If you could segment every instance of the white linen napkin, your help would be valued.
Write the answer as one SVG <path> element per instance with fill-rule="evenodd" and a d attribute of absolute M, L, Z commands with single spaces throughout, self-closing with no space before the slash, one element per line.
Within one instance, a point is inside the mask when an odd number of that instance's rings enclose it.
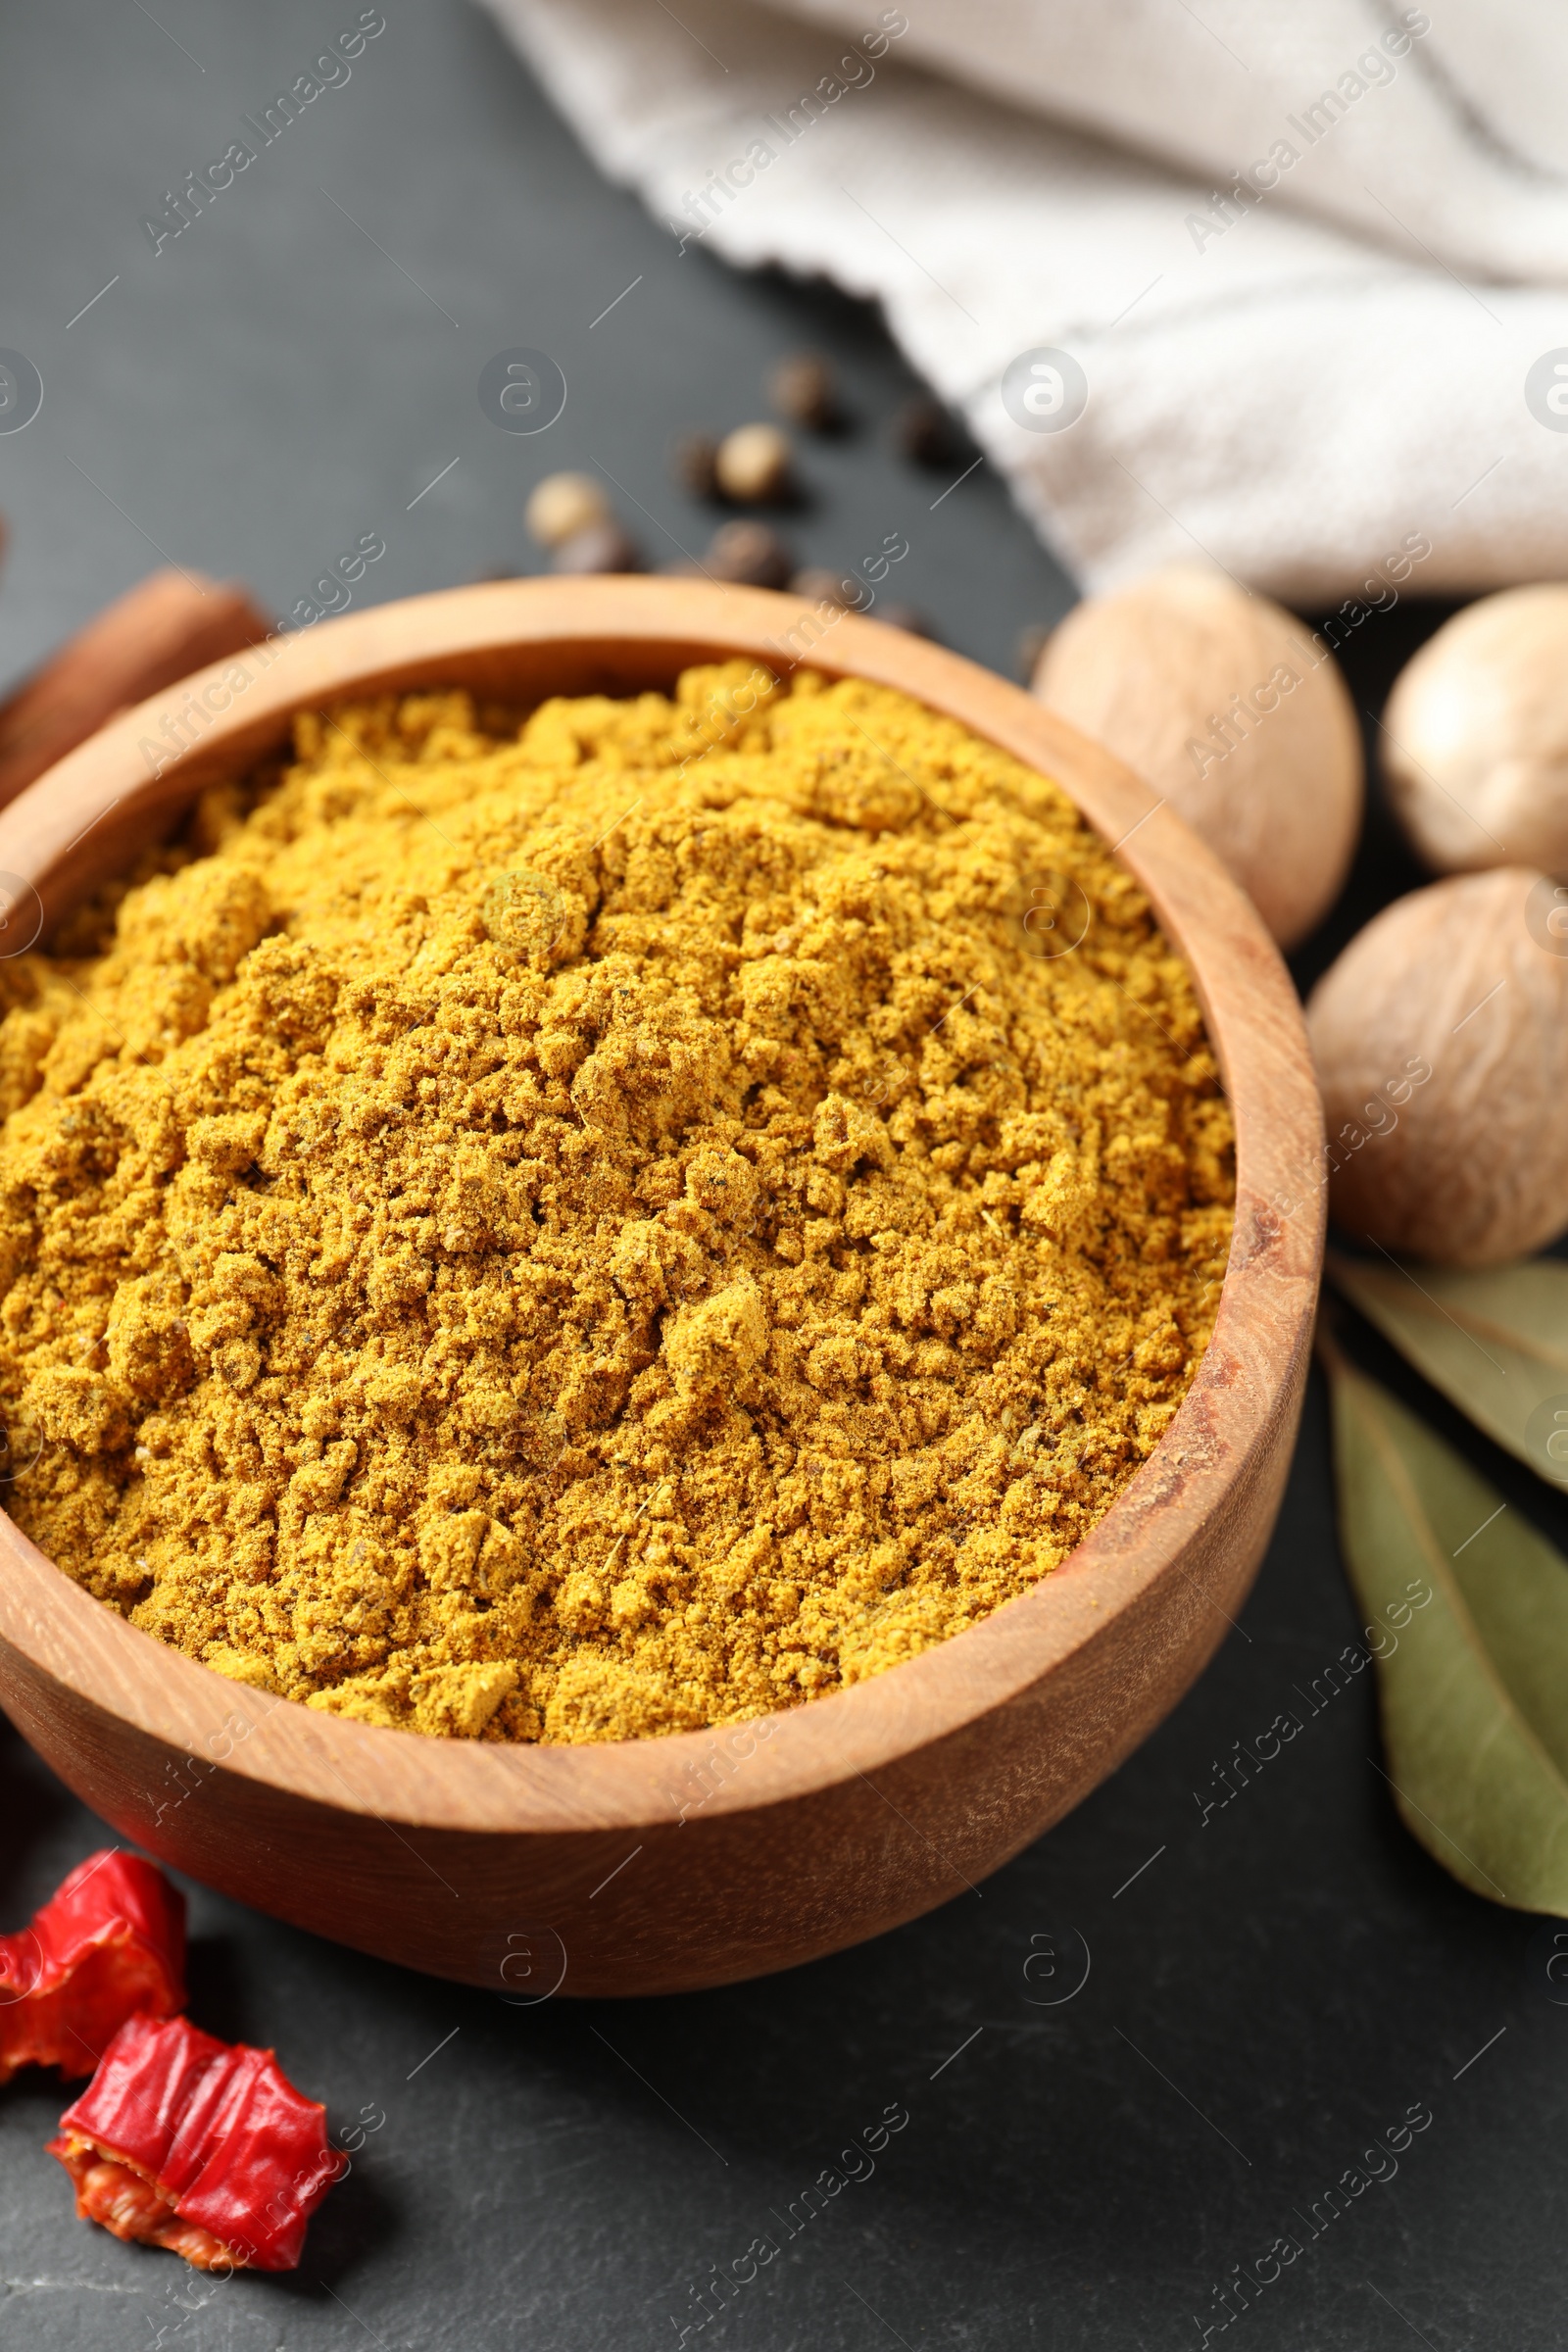
<path fill-rule="evenodd" d="M 1088 589 L 1103 588 L 1168 559 L 1199 556 L 1299 605 L 1373 594 L 1392 576 L 1426 594 L 1459 593 L 1568 570 L 1568 16 L 1537 0 L 1434 0 L 1433 13 L 1362 0 L 906 0 L 900 8 L 788 0 L 788 11 L 730 0 L 486 0 L 608 174 L 638 189 L 685 253 L 704 242 L 743 267 L 772 262 L 877 299 L 911 364 L 958 410 L 1057 556 Z"/>

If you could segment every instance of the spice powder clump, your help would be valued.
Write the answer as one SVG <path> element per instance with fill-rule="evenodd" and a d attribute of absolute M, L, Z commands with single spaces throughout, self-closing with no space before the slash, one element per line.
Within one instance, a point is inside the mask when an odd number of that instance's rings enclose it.
<path fill-rule="evenodd" d="M 975 1622 L 1057 1565 L 1105 1511 L 1176 1412 L 1209 1333 L 1230 1237 L 1232 1129 L 1190 982 L 1137 886 L 1051 782 L 895 692 L 800 672 L 788 687 L 743 662 L 687 671 L 672 695 L 549 701 L 523 722 L 437 693 L 302 716 L 283 774 L 208 789 L 185 834 L 56 945 L 0 967 L 9 1009 L 0 1030 L 0 1384 L 21 1527 L 102 1602 L 238 1682 L 357 1719 L 437 1735 L 575 1741 L 658 1735 L 755 1715 L 872 1676 Z"/>

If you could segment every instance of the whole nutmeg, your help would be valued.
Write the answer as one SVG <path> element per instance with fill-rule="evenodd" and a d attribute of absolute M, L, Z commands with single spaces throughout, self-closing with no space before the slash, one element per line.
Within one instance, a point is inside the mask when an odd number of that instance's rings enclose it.
<path fill-rule="evenodd" d="M 774 366 L 767 380 L 771 403 L 786 419 L 813 432 L 829 431 L 839 419 L 839 402 L 836 375 L 830 361 L 813 351 L 789 354 Z"/>
<path fill-rule="evenodd" d="M 1031 684 L 1038 698 L 1122 758 L 1196 829 L 1249 894 L 1275 940 L 1288 949 L 1309 934 L 1338 896 L 1354 852 L 1362 810 L 1363 765 L 1355 711 L 1333 658 L 1293 615 L 1263 596 L 1249 594 L 1216 570 L 1180 563 L 1072 610 L 1049 639 Z"/>
<path fill-rule="evenodd" d="M 552 569 L 561 574 L 608 574 L 633 572 L 643 569 L 641 552 L 616 521 L 605 518 L 577 532 L 556 548 Z"/>
<path fill-rule="evenodd" d="M 1418 855 L 1438 871 L 1474 870 L 1520 861 L 1568 872 L 1568 584 L 1545 583 L 1510 589 L 1476 601 L 1446 623 L 1407 663 L 1394 686 L 1380 739 L 1381 760 L 1394 805 Z"/>
<path fill-rule="evenodd" d="M 792 454 L 789 438 L 777 427 L 767 422 L 743 425 L 725 436 L 717 448 L 714 466 L 717 487 L 725 497 L 738 503 L 769 503 L 783 498 L 790 489 Z"/>
<path fill-rule="evenodd" d="M 522 514 L 526 528 L 538 544 L 553 549 L 610 517 L 611 510 L 607 494 L 597 477 L 576 472 L 560 472 L 544 477 L 529 494 Z"/>
<path fill-rule="evenodd" d="M 1333 1213 L 1348 1233 L 1390 1250 L 1456 1266 L 1492 1265 L 1539 1249 L 1568 1224 L 1568 935 L 1560 886 L 1527 868 L 1508 867 L 1439 882 L 1397 901 L 1365 927 L 1320 980 L 1307 1004 L 1307 1024 L 1325 1104 Z"/>
<path fill-rule="evenodd" d="M 778 536 L 763 523 L 736 519 L 720 526 L 713 536 L 707 555 L 707 569 L 711 577 L 726 582 L 771 588 L 783 587 L 795 569 L 790 554 Z"/>

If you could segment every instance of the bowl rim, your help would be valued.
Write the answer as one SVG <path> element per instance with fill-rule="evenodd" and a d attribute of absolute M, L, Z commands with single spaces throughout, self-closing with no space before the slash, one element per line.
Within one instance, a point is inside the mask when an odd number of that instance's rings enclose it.
<path fill-rule="evenodd" d="M 744 1723 L 625 1741 L 557 1744 L 446 1740 L 337 1717 L 235 1683 L 131 1625 L 72 1581 L 0 1511 L 0 1637 L 78 1699 L 205 1763 L 346 1811 L 421 1826 L 509 1834 L 635 1828 L 796 1800 L 961 1731 L 1103 1639 L 1123 1612 L 1139 1613 L 1163 1575 L 1192 1573 L 1228 1495 L 1287 1412 L 1312 1325 L 1325 1228 L 1322 1118 L 1300 1008 L 1279 954 L 1237 883 L 1151 786 L 1022 690 L 956 654 L 877 621 L 772 592 L 690 579 L 612 577 L 491 582 L 366 608 L 214 663 L 114 719 L 0 811 L 0 882 L 38 891 L 40 927 L 125 861 L 156 820 L 172 819 L 209 780 L 249 764 L 283 738 L 294 711 L 395 687 L 462 683 L 510 673 L 665 676 L 689 662 L 742 657 L 892 686 L 965 725 L 1057 782 L 1144 888 L 1193 976 L 1237 1125 L 1237 1218 L 1212 1338 L 1172 1425 L 1089 1536 L 1042 1583 L 933 1648 L 850 1688 Z M 1196 1605 L 1219 1610 L 1195 1582 Z"/>

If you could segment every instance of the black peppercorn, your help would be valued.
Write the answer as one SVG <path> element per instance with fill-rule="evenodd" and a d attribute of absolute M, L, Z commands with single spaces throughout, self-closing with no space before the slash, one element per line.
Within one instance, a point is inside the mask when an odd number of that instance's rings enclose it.
<path fill-rule="evenodd" d="M 790 421 L 811 431 L 828 432 L 841 420 L 836 379 L 831 363 L 818 353 L 801 352 L 785 356 L 773 367 L 768 378 L 769 397 L 776 411 Z"/>
<path fill-rule="evenodd" d="M 781 539 L 763 523 L 748 520 L 737 520 L 721 525 L 712 538 L 706 561 L 710 575 L 727 582 L 772 588 L 782 587 L 791 577 L 795 565 Z"/>
<path fill-rule="evenodd" d="M 886 624 L 926 639 L 935 640 L 936 632 L 929 619 L 916 609 L 906 604 L 894 603 L 880 607 L 873 615 Z"/>
<path fill-rule="evenodd" d="M 693 497 L 710 500 L 717 495 L 716 464 L 718 444 L 715 436 L 705 431 L 693 431 L 681 436 L 671 447 L 670 467 L 673 478 Z"/>
<path fill-rule="evenodd" d="M 868 601 L 866 591 L 849 575 L 826 567 L 808 567 L 796 573 L 788 583 L 792 593 L 818 604 L 827 604 L 842 610 L 850 610 Z"/>
<path fill-rule="evenodd" d="M 787 436 L 777 427 L 768 423 L 755 423 L 739 427 L 724 438 L 716 452 L 715 472 L 718 489 L 727 498 L 739 504 L 771 504 L 787 499 L 791 490 L 791 448 Z"/>
<path fill-rule="evenodd" d="M 953 465 L 958 454 L 958 442 L 951 417 L 937 402 L 923 395 L 906 401 L 896 414 L 893 429 L 897 449 L 909 461 L 926 467 L 941 468 Z"/>
<path fill-rule="evenodd" d="M 640 571 L 644 566 L 640 551 L 616 521 L 598 522 L 574 533 L 554 551 L 553 570 L 563 574 L 609 574 Z"/>

